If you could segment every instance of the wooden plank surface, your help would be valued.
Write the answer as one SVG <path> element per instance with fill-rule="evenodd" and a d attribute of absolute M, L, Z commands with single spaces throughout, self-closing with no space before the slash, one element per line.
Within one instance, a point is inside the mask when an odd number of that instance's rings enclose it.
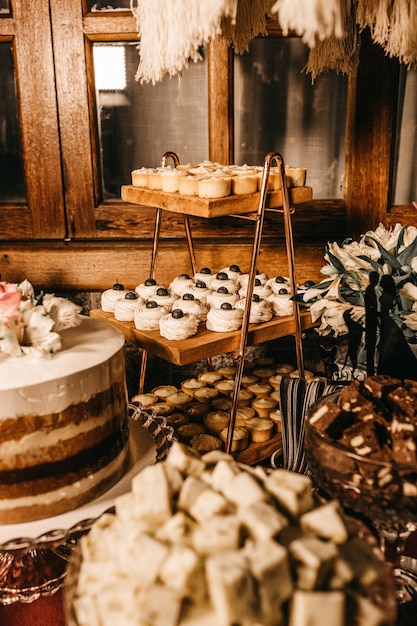
<path fill-rule="evenodd" d="M 121 199 L 127 202 L 140 205 L 158 207 L 172 212 L 208 218 L 239 214 L 245 214 L 257 211 L 260 199 L 260 192 L 252 194 L 234 195 L 217 199 L 207 199 L 194 196 L 184 196 L 177 193 L 168 193 L 124 184 L 121 189 Z M 290 203 L 295 204 L 309 202 L 312 198 L 312 187 L 295 187 L 289 189 Z M 282 191 L 268 192 L 266 203 L 266 208 L 282 208 Z"/>
<path fill-rule="evenodd" d="M 274 452 L 282 447 L 282 436 L 281 432 L 278 432 L 269 440 L 265 442 L 255 443 L 251 442 L 246 449 L 233 455 L 237 461 L 250 465 L 255 465 L 269 458 Z"/>
<path fill-rule="evenodd" d="M 182 366 L 214 356 L 232 352 L 240 347 L 241 330 L 228 333 L 220 333 L 207 330 L 204 324 L 200 324 L 197 334 L 185 340 L 174 341 L 163 338 L 158 331 L 140 331 L 136 329 L 133 322 L 122 322 L 115 319 L 112 313 L 105 312 L 100 309 L 93 309 L 90 313 L 91 317 L 107 321 L 121 330 L 124 334 L 127 341 L 138 345 L 145 349 L 152 354 L 176 365 Z M 275 317 L 268 322 L 250 325 L 249 329 L 247 345 L 254 345 L 295 333 L 295 322 L 293 316 Z M 313 327 L 309 311 L 305 311 L 300 314 L 302 327 L 304 329 Z"/>

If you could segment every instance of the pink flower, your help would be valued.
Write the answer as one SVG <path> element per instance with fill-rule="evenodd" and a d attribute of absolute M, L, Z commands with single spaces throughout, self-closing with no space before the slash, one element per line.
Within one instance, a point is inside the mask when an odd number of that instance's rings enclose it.
<path fill-rule="evenodd" d="M 16 284 L 8 283 L 0 280 L 0 316 L 11 319 L 15 317 L 21 302 L 22 297 L 20 292 Z"/>

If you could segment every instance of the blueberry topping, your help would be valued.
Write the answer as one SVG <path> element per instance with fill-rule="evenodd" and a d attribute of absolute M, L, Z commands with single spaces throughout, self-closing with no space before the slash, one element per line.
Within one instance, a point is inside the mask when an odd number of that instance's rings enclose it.
<path fill-rule="evenodd" d="M 134 291 L 128 291 L 125 295 L 125 299 L 129 300 L 133 300 L 137 299 L 138 296 L 137 295 Z"/>
<path fill-rule="evenodd" d="M 261 280 L 257 278 L 256 278 L 254 282 L 254 285 L 259 287 L 260 285 L 261 287 Z"/>
<path fill-rule="evenodd" d="M 162 287 L 161 287 L 157 289 L 156 294 L 159 296 L 168 296 L 169 294 L 168 290 L 166 288 Z"/>
<path fill-rule="evenodd" d="M 190 278 L 191 277 L 187 274 L 186 273 L 179 275 L 179 279 L 184 280 L 189 280 Z"/>
<path fill-rule="evenodd" d="M 232 306 L 229 302 L 226 302 L 222 303 L 220 308 L 226 310 L 232 310 L 233 307 Z"/>
<path fill-rule="evenodd" d="M 156 285 L 156 280 L 152 278 L 147 278 L 145 281 L 145 286 L 152 286 Z"/>
<path fill-rule="evenodd" d="M 210 275 L 211 273 L 211 269 L 207 267 L 205 267 L 201 269 L 200 272 L 202 274 Z"/>
<path fill-rule="evenodd" d="M 123 285 L 119 283 L 115 283 L 112 288 L 114 290 L 118 291 L 122 291 L 124 290 L 124 286 Z"/>
<path fill-rule="evenodd" d="M 259 294 L 253 294 L 253 301 L 256 302 L 260 302 L 261 298 L 260 298 Z"/>
<path fill-rule="evenodd" d="M 227 273 L 223 272 L 219 272 L 216 276 L 217 279 L 220 280 L 228 280 L 228 276 Z"/>
<path fill-rule="evenodd" d="M 280 288 L 278 292 L 279 295 L 283 295 L 288 294 L 288 290 L 285 288 Z"/>
<path fill-rule="evenodd" d="M 152 300 L 146 303 L 146 308 L 150 309 L 157 308 L 158 306 L 157 302 L 156 302 Z"/>
<path fill-rule="evenodd" d="M 174 309 L 171 314 L 174 319 L 181 319 L 184 315 L 183 311 L 180 309 Z"/>
<path fill-rule="evenodd" d="M 195 298 L 193 294 L 191 293 L 184 293 L 182 297 L 183 300 L 194 300 Z"/>
<path fill-rule="evenodd" d="M 315 283 L 313 280 L 307 280 L 304 282 L 304 286 L 308 288 L 312 287 L 316 284 Z"/>
<path fill-rule="evenodd" d="M 227 288 L 227 287 L 222 286 L 217 289 L 217 293 L 226 294 L 230 293 L 229 292 Z"/>
<path fill-rule="evenodd" d="M 206 289 L 207 287 L 206 283 L 202 281 L 197 281 L 195 285 L 196 288 L 202 289 Z"/>
<path fill-rule="evenodd" d="M 285 283 L 286 281 L 284 277 L 282 276 L 278 276 L 275 278 L 275 282 L 278 283 Z"/>
<path fill-rule="evenodd" d="M 240 273 L 240 271 L 241 271 L 239 266 L 237 265 L 231 265 L 229 269 L 233 272 Z"/>

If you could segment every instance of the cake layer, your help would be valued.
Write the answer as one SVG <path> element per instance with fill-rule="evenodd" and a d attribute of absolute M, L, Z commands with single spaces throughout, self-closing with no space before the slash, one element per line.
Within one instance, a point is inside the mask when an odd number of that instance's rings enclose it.
<path fill-rule="evenodd" d="M 76 327 L 70 328 L 61 332 L 62 350 L 48 358 L 42 358 L 36 353 L 15 357 L 0 355 L 0 420 L 27 415 L 47 415 L 57 413 L 73 405 L 88 401 L 94 396 L 110 388 L 114 380 L 120 380 L 125 371 L 124 348 L 124 338 L 118 330 L 106 323 L 83 316 L 82 323 Z"/>
<path fill-rule="evenodd" d="M 123 379 L 114 383 L 109 390 L 102 392 L 87 402 L 72 406 L 58 413 L 41 416 L 32 415 L 0 422 L 0 470 L 19 469 L 31 467 L 43 462 L 47 459 L 51 462 L 66 458 L 97 444 L 115 431 L 119 430 L 126 420 L 127 408 L 125 380 Z"/>
<path fill-rule="evenodd" d="M 100 469 L 86 473 L 80 471 L 78 477 L 76 472 L 70 472 L 67 477 L 62 479 L 62 486 L 57 486 L 56 481 L 45 479 L 41 482 L 44 491 L 34 494 L 32 490 L 32 480 L 25 484 L 26 495 L 18 495 L 13 484 L 9 488 L 9 493 L 0 498 L 0 524 L 7 524 L 22 523 L 54 516 L 76 508 L 94 499 L 104 493 L 120 480 L 127 470 L 130 462 L 129 443 L 127 442 L 122 452 L 110 463 Z"/>

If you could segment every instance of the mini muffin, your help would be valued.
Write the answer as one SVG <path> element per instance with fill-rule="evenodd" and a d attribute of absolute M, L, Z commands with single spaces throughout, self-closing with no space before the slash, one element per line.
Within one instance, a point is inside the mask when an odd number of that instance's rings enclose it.
<path fill-rule="evenodd" d="M 204 419 L 204 424 L 209 432 L 213 434 L 218 435 L 222 430 L 228 426 L 229 422 L 229 414 L 225 411 L 217 410 L 208 413 Z"/>
<path fill-rule="evenodd" d="M 270 411 L 274 410 L 277 406 L 278 402 L 273 398 L 269 397 L 263 398 L 256 398 L 252 401 L 251 406 L 256 412 L 259 417 L 264 418 L 268 417 Z"/>
<path fill-rule="evenodd" d="M 275 366 L 275 370 L 276 374 L 287 375 L 288 375 L 295 370 L 294 366 L 290 364 L 278 364 Z"/>
<path fill-rule="evenodd" d="M 176 411 L 174 411 L 174 412 L 167 416 L 166 417 L 167 424 L 171 426 L 175 429 L 180 426 L 189 422 L 190 420 L 189 416 L 182 412 Z"/>
<path fill-rule="evenodd" d="M 245 388 L 241 388 L 239 391 L 238 398 L 238 406 L 241 407 L 248 407 L 254 397 L 254 395 L 250 390 Z"/>
<path fill-rule="evenodd" d="M 259 418 L 256 417 L 247 421 L 245 427 L 249 430 L 251 437 L 252 442 L 257 443 L 264 442 L 270 440 L 273 434 L 274 428 L 274 422 L 268 418 Z"/>
<path fill-rule="evenodd" d="M 205 383 L 196 379 L 197 378 L 191 378 L 193 379 L 188 379 L 181 382 L 181 388 L 183 392 L 193 397 L 196 390 L 201 388 L 205 386 Z"/>
<path fill-rule="evenodd" d="M 250 438 L 249 434 L 249 430 L 245 427 L 235 427 L 233 433 L 231 447 L 231 452 L 235 452 L 244 450 L 248 447 Z M 228 435 L 228 428 L 224 428 L 219 434 L 220 438 L 226 447 Z"/>
<path fill-rule="evenodd" d="M 307 380 L 311 378 L 314 378 L 314 373 L 308 370 L 304 370 L 304 379 Z M 292 378 L 298 378 L 300 377 L 300 373 L 298 369 L 296 369 L 289 373 L 289 377 Z"/>
<path fill-rule="evenodd" d="M 243 374 L 241 380 L 241 385 L 247 389 L 250 385 L 254 384 L 259 381 L 258 377 L 252 374 Z"/>
<path fill-rule="evenodd" d="M 245 426 L 246 421 L 255 417 L 256 415 L 255 411 L 253 408 L 249 407 L 238 407 L 236 413 L 235 422 L 235 426 Z"/>
<path fill-rule="evenodd" d="M 233 379 L 223 379 L 214 384 L 214 386 L 218 393 L 226 396 L 230 396 L 234 389 L 235 384 Z"/>
<path fill-rule="evenodd" d="M 167 416 L 174 412 L 174 406 L 171 405 L 166 402 L 159 402 L 157 403 L 151 407 L 152 412 L 153 411 L 158 415 L 166 417 Z"/>
<path fill-rule="evenodd" d="M 269 378 L 275 374 L 276 373 L 275 369 L 267 367 L 263 367 L 265 368 L 257 368 L 253 370 L 253 374 L 257 376 L 260 380 L 262 382 L 268 382 Z"/>
<path fill-rule="evenodd" d="M 190 395 L 182 391 L 179 391 L 166 397 L 166 402 L 172 406 L 177 409 L 182 409 L 191 402 L 192 398 Z"/>
<path fill-rule="evenodd" d="M 161 400 L 165 401 L 168 396 L 173 394 L 177 392 L 178 391 L 176 387 L 172 385 L 161 385 L 163 386 L 154 387 L 156 388 L 152 389 L 151 393 L 157 396 L 159 400 Z"/>
<path fill-rule="evenodd" d="M 222 376 L 222 375 L 217 372 L 213 371 L 206 371 L 199 374 L 198 379 L 200 381 L 204 383 L 209 385 L 213 385 L 220 380 L 221 380 Z"/>
<path fill-rule="evenodd" d="M 232 404 L 232 400 L 229 398 L 225 396 L 218 396 L 212 400 L 211 405 L 212 409 L 220 410 L 225 411 L 229 411 L 231 408 Z"/>
<path fill-rule="evenodd" d="M 269 412 L 268 419 L 269 419 L 274 422 L 277 431 L 281 433 L 282 427 L 282 419 L 281 410 L 277 408 Z"/>
<path fill-rule="evenodd" d="M 225 378 L 234 379 L 237 370 L 236 366 L 225 366 L 217 368 L 217 372 L 222 376 Z"/>
<path fill-rule="evenodd" d="M 275 374 L 268 379 L 268 383 L 272 386 L 274 390 L 279 390 L 280 388 L 282 377 L 282 375 L 280 374 Z"/>
<path fill-rule="evenodd" d="M 214 450 L 219 450 L 222 444 L 221 439 L 215 436 L 205 433 L 201 434 L 195 435 L 191 438 L 190 443 L 191 447 L 196 450 L 201 454 L 205 454 Z"/>
<path fill-rule="evenodd" d="M 279 405 L 280 401 L 280 390 L 275 390 L 271 392 L 269 397 L 277 401 L 277 405 Z"/>
<path fill-rule="evenodd" d="M 199 422 L 203 421 L 204 416 L 209 412 L 209 404 L 205 404 L 198 401 L 193 401 L 186 405 L 183 410 L 186 415 L 193 421 Z"/>
<path fill-rule="evenodd" d="M 196 390 L 194 393 L 194 399 L 202 403 L 206 404 L 210 404 L 214 398 L 218 397 L 218 391 L 211 387 L 206 386 Z"/>
<path fill-rule="evenodd" d="M 248 386 L 247 389 L 257 397 L 255 398 L 264 398 L 268 397 L 272 390 L 272 386 L 268 383 L 263 383 L 259 382 Z"/>
<path fill-rule="evenodd" d="M 176 431 L 181 441 L 189 442 L 194 436 L 202 434 L 206 432 L 206 429 L 204 425 L 200 423 L 189 422 L 178 427 Z"/>
<path fill-rule="evenodd" d="M 138 394 L 131 398 L 132 403 L 136 403 L 140 404 L 143 409 L 147 409 L 158 402 L 158 396 L 152 393 L 147 393 L 145 394 Z"/>
<path fill-rule="evenodd" d="M 255 360 L 256 367 L 260 368 L 267 367 L 271 367 L 275 366 L 275 360 L 273 357 L 267 356 L 262 356 L 264 357 L 260 357 Z"/>

